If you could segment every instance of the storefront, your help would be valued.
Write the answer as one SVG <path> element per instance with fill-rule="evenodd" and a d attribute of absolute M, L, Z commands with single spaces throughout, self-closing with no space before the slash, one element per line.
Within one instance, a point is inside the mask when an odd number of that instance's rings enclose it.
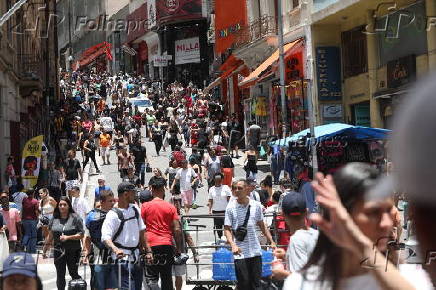
<path fill-rule="evenodd" d="M 307 103 L 306 99 L 307 95 L 307 86 L 304 80 L 303 58 L 304 48 L 304 42 L 301 38 L 284 46 L 285 56 L 284 55 L 285 67 L 285 86 L 287 117 L 288 122 L 287 127 L 291 129 L 291 132 L 297 132 L 302 130 L 307 127 Z M 268 135 L 282 135 L 282 119 L 283 121 L 280 90 L 278 73 L 279 71 L 279 53 L 277 49 L 273 54 L 251 73 L 239 83 L 240 88 L 250 88 L 252 98 L 260 96 L 265 96 L 268 109 L 268 116 L 263 125 Z"/>

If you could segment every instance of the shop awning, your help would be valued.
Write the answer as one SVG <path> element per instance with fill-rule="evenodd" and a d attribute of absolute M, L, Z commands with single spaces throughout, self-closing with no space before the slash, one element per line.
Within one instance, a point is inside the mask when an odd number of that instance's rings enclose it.
<path fill-rule="evenodd" d="M 226 61 L 220 66 L 220 71 L 222 71 L 221 79 L 224 80 L 236 70 L 240 68 L 240 67 L 244 65 L 244 62 L 241 60 L 232 55 L 230 55 Z"/>
<path fill-rule="evenodd" d="M 245 78 L 239 84 L 240 87 L 245 88 L 254 85 L 259 79 L 266 70 L 271 67 L 274 63 L 278 61 L 279 57 L 279 49 L 277 49 L 274 53 L 252 72 L 251 72 L 249 76 Z M 284 47 L 285 54 L 301 41 L 301 39 L 300 39 L 293 42 L 286 44 Z"/>
<path fill-rule="evenodd" d="M 219 85 L 220 85 L 222 78 L 220 77 L 218 77 L 203 90 L 203 93 L 206 94 L 212 89 Z"/>
<path fill-rule="evenodd" d="M 130 55 L 131 56 L 135 56 L 137 53 L 135 49 L 131 48 L 128 46 L 127 45 L 123 45 L 122 47 L 123 51 Z"/>
<path fill-rule="evenodd" d="M 92 62 L 100 56 L 104 54 L 106 54 L 109 58 L 111 46 L 108 42 L 103 42 L 87 49 L 87 50 L 83 52 L 81 57 L 78 62 L 78 65 L 81 67 L 86 66 Z"/>
<path fill-rule="evenodd" d="M 408 89 L 404 88 L 402 89 L 390 89 L 374 93 L 373 96 L 374 99 L 391 98 L 394 96 L 399 95 L 407 94 L 408 93 Z"/>

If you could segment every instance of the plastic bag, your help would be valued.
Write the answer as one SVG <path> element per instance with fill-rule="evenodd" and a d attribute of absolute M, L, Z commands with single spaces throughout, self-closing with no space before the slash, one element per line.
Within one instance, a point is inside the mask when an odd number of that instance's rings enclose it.
<path fill-rule="evenodd" d="M 5 233 L 4 232 L 0 232 L 0 271 L 2 271 L 3 263 L 7 258 L 9 255 L 9 247 L 8 240 Z"/>

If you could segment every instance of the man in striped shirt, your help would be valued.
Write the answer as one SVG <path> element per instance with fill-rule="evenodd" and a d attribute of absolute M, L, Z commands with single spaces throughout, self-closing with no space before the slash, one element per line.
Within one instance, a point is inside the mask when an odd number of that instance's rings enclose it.
<path fill-rule="evenodd" d="M 231 246 L 235 261 L 235 269 L 238 289 L 257 289 L 261 286 L 260 282 L 262 269 L 261 250 L 260 242 L 256 232 L 257 225 L 274 249 L 275 244 L 268 229 L 266 227 L 263 221 L 262 207 L 260 203 L 249 198 L 249 188 L 246 180 L 242 179 L 236 183 L 235 189 L 235 195 L 237 199 L 231 201 L 226 208 L 224 225 L 225 227 L 225 235 L 228 241 Z M 246 220 L 246 227 L 247 231 L 245 236 L 239 234 L 237 229 L 244 226 Z"/>

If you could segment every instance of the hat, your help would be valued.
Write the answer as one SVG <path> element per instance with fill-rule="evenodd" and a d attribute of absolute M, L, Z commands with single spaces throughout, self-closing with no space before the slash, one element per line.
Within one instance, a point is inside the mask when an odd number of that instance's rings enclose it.
<path fill-rule="evenodd" d="M 251 177 L 249 177 L 248 179 L 247 177 L 247 181 L 246 179 L 248 185 L 257 185 L 257 180 Z"/>
<path fill-rule="evenodd" d="M 139 199 L 141 203 L 146 202 L 148 202 L 152 200 L 153 198 L 152 192 L 150 190 L 146 189 L 142 191 L 141 191 L 139 195 Z"/>
<path fill-rule="evenodd" d="M 97 180 L 105 180 L 105 176 L 103 175 L 99 175 L 97 178 Z"/>
<path fill-rule="evenodd" d="M 127 191 L 132 191 L 136 190 L 136 189 L 135 185 L 129 182 L 123 182 L 118 185 L 118 189 L 117 190 L 119 194 L 124 192 Z"/>
<path fill-rule="evenodd" d="M 22 252 L 17 253 L 13 253 L 4 261 L 3 266 L 3 272 L 2 277 L 5 278 L 12 275 L 17 274 L 27 276 L 32 278 L 37 277 L 37 266 L 31 254 Z"/>
<path fill-rule="evenodd" d="M 288 192 L 284 197 L 282 201 L 282 210 L 284 214 L 293 216 L 297 216 L 303 214 L 306 210 L 306 200 L 302 193 L 296 192 Z"/>

